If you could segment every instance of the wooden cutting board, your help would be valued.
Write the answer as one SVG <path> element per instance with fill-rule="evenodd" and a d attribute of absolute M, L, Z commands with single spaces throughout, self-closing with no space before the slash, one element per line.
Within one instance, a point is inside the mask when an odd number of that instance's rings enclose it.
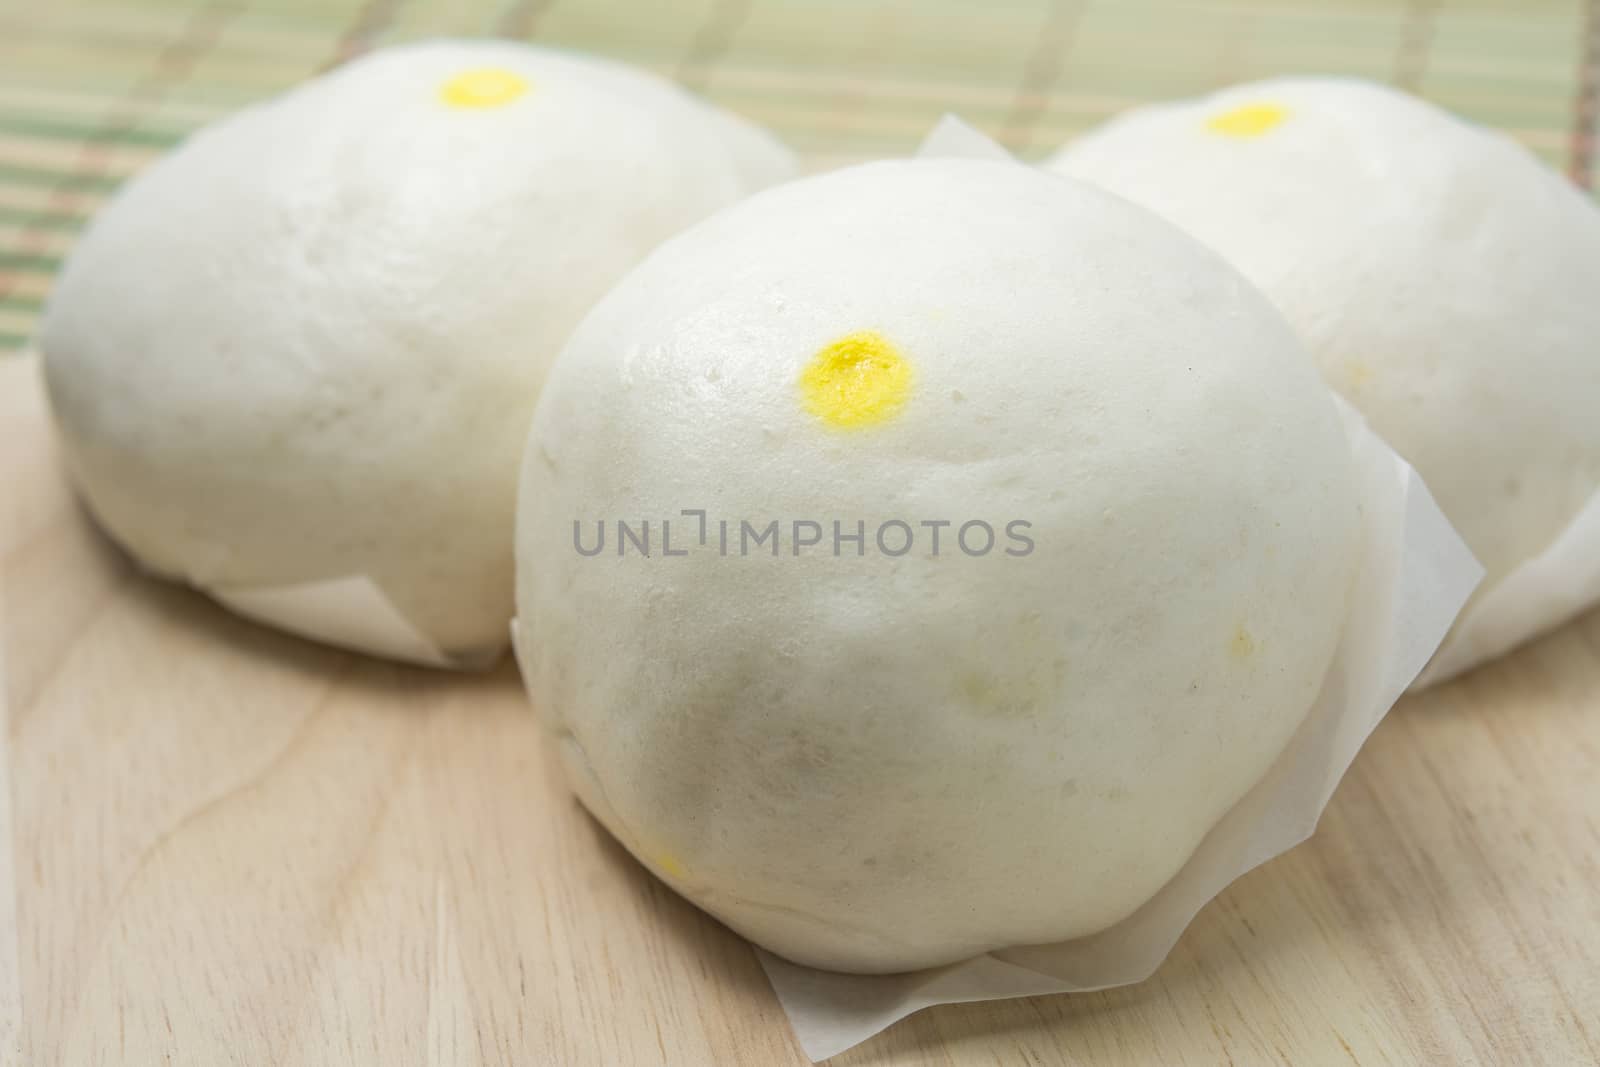
<path fill-rule="evenodd" d="M 22 1065 L 470 1065 L 799 1064 L 805 1061 L 748 945 L 656 883 L 573 802 L 554 770 L 509 661 L 490 674 L 465 677 L 394 666 L 314 646 L 237 620 L 196 594 L 144 578 L 91 527 L 63 484 L 32 360 L 0 363 L 0 579 L 9 842 L 0 836 L 0 903 L 15 905 L 16 924 L 0 930 L 0 1055 Z M 931 1009 L 833 1061 L 842 1064 L 1600 1064 L 1600 615 L 1592 614 L 1496 665 L 1396 707 L 1360 756 L 1311 842 L 1244 878 L 1203 912 L 1154 979 L 1120 991 Z"/>

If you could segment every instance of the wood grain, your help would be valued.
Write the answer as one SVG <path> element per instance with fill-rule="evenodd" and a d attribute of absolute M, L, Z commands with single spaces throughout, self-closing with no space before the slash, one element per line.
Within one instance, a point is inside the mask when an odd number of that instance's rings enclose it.
<path fill-rule="evenodd" d="M 583 813 L 560 784 L 509 663 L 485 676 L 461 677 L 393 666 L 312 646 L 238 621 L 195 594 L 144 578 L 91 527 L 64 487 L 31 360 L 0 363 L 0 597 L 9 839 L 0 834 L 0 902 L 15 905 L 16 921 L 0 940 L 0 1055 L 32 1065 L 472 1065 L 799 1064 L 805 1061 L 747 945 L 653 881 Z M 1600 618 L 1592 614 L 1494 666 L 1401 704 L 1374 735 L 1310 843 L 1246 877 L 1205 910 L 1152 981 L 1120 991 L 931 1009 L 837 1059 L 838 1064 L 1590 1064 L 1600 1059 Z"/>

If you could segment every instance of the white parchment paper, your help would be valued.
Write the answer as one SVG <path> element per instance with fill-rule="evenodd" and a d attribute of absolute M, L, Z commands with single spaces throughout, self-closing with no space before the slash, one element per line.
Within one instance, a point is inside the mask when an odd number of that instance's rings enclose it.
<path fill-rule="evenodd" d="M 945 114 L 923 140 L 916 154 L 918 158 L 959 158 L 982 159 L 1016 163 L 1016 159 L 1002 146 L 955 115 Z"/>
<path fill-rule="evenodd" d="M 1172 881 L 1128 919 L 1096 935 L 1058 944 L 1015 948 L 928 971 L 886 976 L 843 975 L 801 967 L 760 950 L 761 961 L 805 1051 L 816 1061 L 838 1054 L 913 1012 L 932 1005 L 1099 989 L 1141 981 L 1153 973 L 1196 913 L 1233 880 L 1309 837 L 1334 789 L 1369 734 L 1426 663 L 1481 576 L 1483 570 L 1442 515 L 1417 474 L 1347 409 L 1347 424 L 1364 499 L 1365 553 L 1343 638 L 1322 689 L 1306 720 L 1262 781 L 1217 824 Z"/>
<path fill-rule="evenodd" d="M 239 615 L 330 645 L 422 665 L 449 668 L 467 668 L 483 665 L 478 658 L 450 656 L 406 619 L 377 584 L 366 576 L 358 575 L 282 586 L 202 590 Z"/>
<path fill-rule="evenodd" d="M 1543 552 L 1521 564 L 1488 590 L 1460 616 L 1455 629 L 1413 685 L 1416 690 L 1442 682 L 1498 656 L 1600 602 L 1600 493 L 1596 493 L 1568 526 Z"/>
<path fill-rule="evenodd" d="M 1309 837 L 1336 786 L 1370 732 L 1427 663 L 1483 573 L 1480 566 L 1442 515 L 1418 475 L 1341 402 L 1363 502 L 1364 554 L 1342 639 L 1320 692 L 1305 721 L 1263 779 L 1211 830 L 1176 876 L 1131 917 L 1098 934 L 1062 943 L 1014 948 L 931 970 L 888 976 L 845 975 L 805 968 L 759 950 L 760 959 L 805 1051 L 814 1061 L 834 1056 L 914 1012 L 932 1005 L 1093 990 L 1142 981 L 1155 971 L 1195 914 L 1233 880 Z M 981 135 L 948 116 L 924 144 L 922 155 L 1010 158 Z"/>

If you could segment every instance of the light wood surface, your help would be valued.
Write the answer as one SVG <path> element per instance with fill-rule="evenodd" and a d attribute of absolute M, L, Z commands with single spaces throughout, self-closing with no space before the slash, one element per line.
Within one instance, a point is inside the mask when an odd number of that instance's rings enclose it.
<path fill-rule="evenodd" d="M 508 662 L 488 676 L 462 677 L 394 666 L 313 646 L 236 620 L 197 595 L 144 578 L 94 531 L 64 486 L 30 361 L 0 363 L 0 603 L 9 772 L 9 848 L 0 849 L 0 904 L 15 904 L 16 924 L 0 934 L 0 1056 L 33 1065 L 472 1065 L 799 1064 L 805 1061 L 748 946 L 652 880 L 581 811 L 560 782 Z M 1497 665 L 1397 706 L 1357 760 L 1313 841 L 1246 877 L 1204 911 L 1153 980 L 1121 991 L 931 1009 L 833 1061 L 840 1064 L 1600 1064 L 1600 615 L 1591 614 Z"/>

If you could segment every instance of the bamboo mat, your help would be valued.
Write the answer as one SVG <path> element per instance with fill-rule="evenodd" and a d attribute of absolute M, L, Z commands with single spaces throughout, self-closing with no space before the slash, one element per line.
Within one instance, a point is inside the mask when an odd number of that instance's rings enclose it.
<path fill-rule="evenodd" d="M 47 0 L 0 0 L 0 357 L 27 345 L 53 276 L 82 222 L 118 183 L 199 125 L 375 46 L 435 36 L 501 35 L 606 54 L 663 73 L 772 128 L 802 152 L 813 169 L 908 150 L 943 112 L 955 111 L 1025 157 L 1037 157 L 1093 123 L 1134 104 L 1278 73 L 1312 72 L 1362 75 L 1404 86 L 1480 122 L 1504 128 L 1585 187 L 1594 187 L 1596 118 L 1600 108 L 1600 0 L 728 0 Z"/>

